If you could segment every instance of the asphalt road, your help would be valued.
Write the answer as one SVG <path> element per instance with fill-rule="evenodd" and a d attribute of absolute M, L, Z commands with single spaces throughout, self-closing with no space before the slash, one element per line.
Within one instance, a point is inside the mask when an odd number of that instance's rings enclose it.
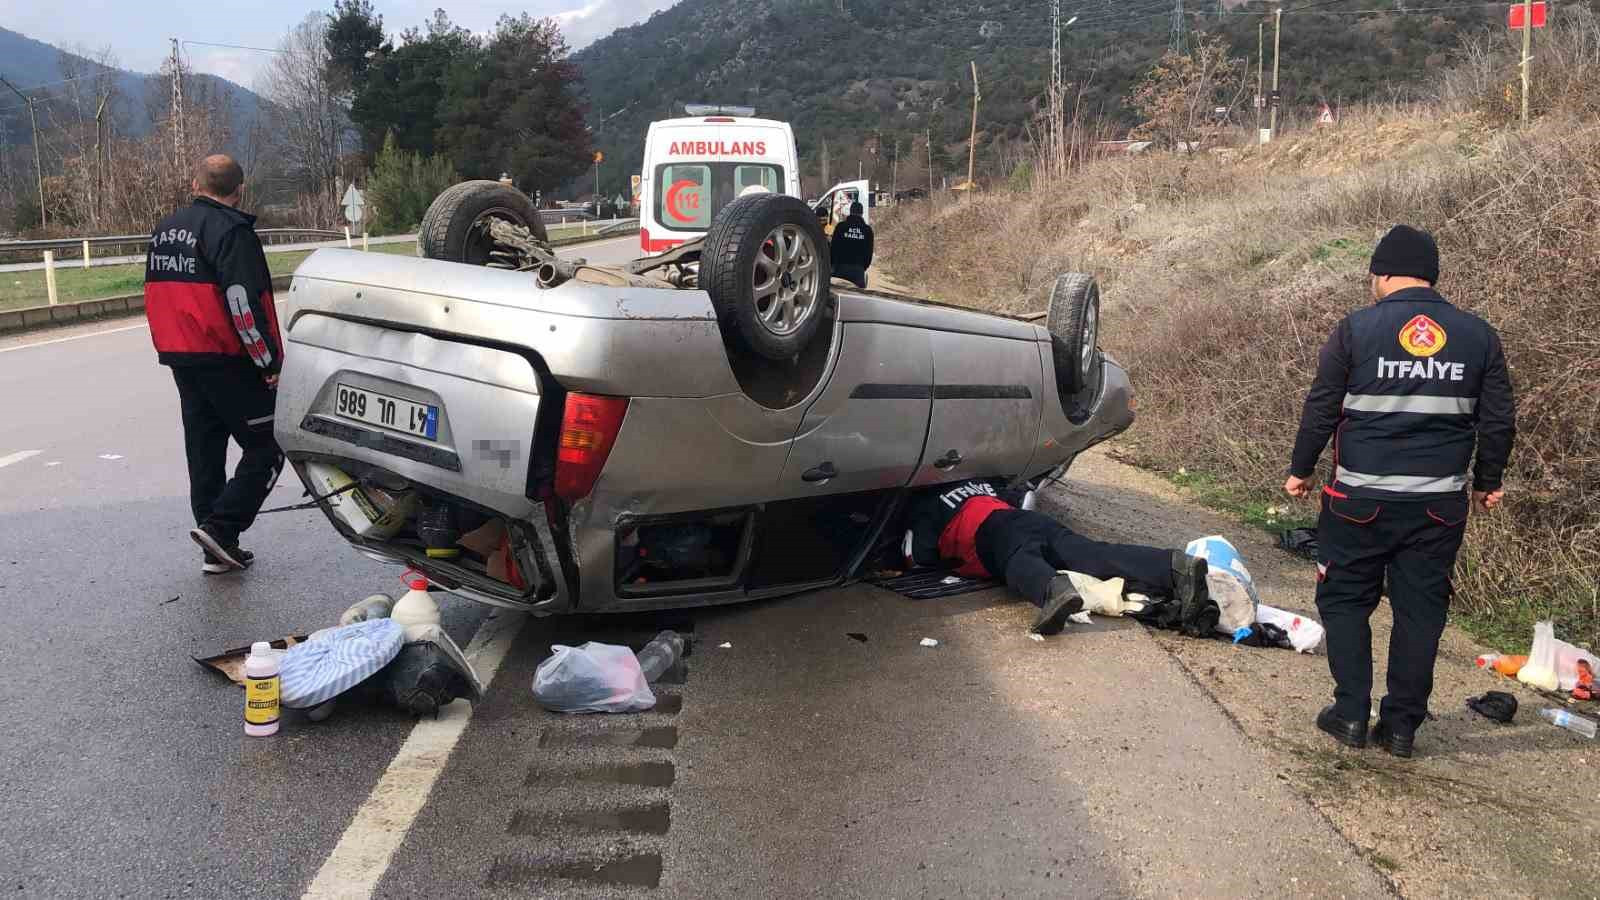
<path fill-rule="evenodd" d="M 1031 611 L 996 591 L 922 604 L 862 585 L 781 601 L 666 616 L 558 621 L 495 617 L 454 598 L 443 601 L 448 629 L 495 676 L 485 701 L 424 724 L 382 709 L 344 709 L 322 725 L 290 720 L 274 739 L 242 736 L 239 690 L 197 666 L 190 657 L 330 624 L 347 604 L 377 590 L 400 590 L 397 571 L 351 553 L 315 511 L 266 516 L 246 536 L 259 561 L 246 575 L 203 578 L 190 540 L 177 396 L 142 327 L 129 321 L 0 342 L 8 424 L 0 444 L 0 764 L 0 848 L 8 870 L 0 889 L 19 897 L 576 896 L 1379 896 L 1383 880 L 1286 785 L 1263 772 L 1246 738 L 1138 626 L 1104 622 L 1042 643 L 1025 639 Z M 534 668 L 553 642 L 640 642 L 667 625 L 695 636 L 685 683 L 662 687 L 658 710 L 636 717 L 562 717 L 540 711 L 528 692 Z M 601 262 L 632 257 L 636 237 L 571 250 Z M 294 503 L 300 490 L 285 481 L 269 502 Z"/>

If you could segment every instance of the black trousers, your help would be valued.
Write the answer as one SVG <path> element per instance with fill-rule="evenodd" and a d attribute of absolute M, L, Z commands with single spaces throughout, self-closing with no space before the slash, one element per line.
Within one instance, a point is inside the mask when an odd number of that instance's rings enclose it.
<path fill-rule="evenodd" d="M 847 280 L 863 291 L 868 288 L 867 269 L 861 266 L 836 264 L 832 267 L 831 276 Z"/>
<path fill-rule="evenodd" d="M 190 501 L 196 525 L 211 525 L 225 544 L 233 544 L 253 522 L 281 468 L 283 457 L 273 435 L 275 396 L 254 365 L 224 365 L 176 366 L 172 368 L 180 399 L 190 483 Z M 231 480 L 226 471 L 227 443 L 231 436 L 244 452 Z"/>
<path fill-rule="evenodd" d="M 1387 582 L 1394 623 L 1389 646 L 1387 688 L 1379 716 L 1404 733 L 1413 733 L 1426 719 L 1436 655 L 1453 591 L 1451 573 L 1463 538 L 1469 500 L 1465 495 L 1439 500 L 1394 502 L 1355 498 L 1338 498 L 1325 494 L 1318 527 L 1319 569 L 1316 602 L 1324 624 L 1337 713 L 1345 721 L 1368 721 L 1372 687 L 1372 637 L 1369 621 Z"/>
<path fill-rule="evenodd" d="M 1171 595 L 1174 586 L 1171 569 L 1172 551 L 1148 546 L 1111 544 L 1082 537 L 1046 514 L 1022 510 L 1000 510 L 991 514 L 977 530 L 976 545 L 980 559 L 991 573 L 1003 576 L 1008 586 L 1038 607 L 1047 602 L 1049 585 L 1061 569 L 1103 579 L 1121 577 L 1127 580 L 1128 590 L 1154 595 Z"/>

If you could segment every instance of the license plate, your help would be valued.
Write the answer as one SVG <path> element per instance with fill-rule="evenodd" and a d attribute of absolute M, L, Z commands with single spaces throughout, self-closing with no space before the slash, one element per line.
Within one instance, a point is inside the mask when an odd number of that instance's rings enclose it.
<path fill-rule="evenodd" d="M 438 407 L 414 402 L 343 384 L 338 384 L 335 411 L 339 416 L 382 428 L 432 440 L 437 440 Z"/>

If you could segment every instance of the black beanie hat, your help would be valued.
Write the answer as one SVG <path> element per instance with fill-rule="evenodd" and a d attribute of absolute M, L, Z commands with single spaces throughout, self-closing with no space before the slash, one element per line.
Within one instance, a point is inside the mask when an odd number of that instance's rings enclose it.
<path fill-rule="evenodd" d="M 1379 242 L 1372 257 L 1369 272 L 1374 275 L 1408 276 L 1422 279 L 1432 284 L 1437 283 L 1439 276 L 1439 255 L 1436 242 L 1429 233 L 1404 225 L 1394 225 Z"/>

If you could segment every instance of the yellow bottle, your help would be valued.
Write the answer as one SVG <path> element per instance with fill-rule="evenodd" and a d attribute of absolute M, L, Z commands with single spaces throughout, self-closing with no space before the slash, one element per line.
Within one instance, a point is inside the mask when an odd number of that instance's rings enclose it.
<path fill-rule="evenodd" d="M 267 736 L 275 734 L 279 729 L 280 705 L 279 652 L 266 642 L 256 642 L 252 646 L 244 665 L 246 699 L 245 710 L 245 734 L 252 736 Z"/>

